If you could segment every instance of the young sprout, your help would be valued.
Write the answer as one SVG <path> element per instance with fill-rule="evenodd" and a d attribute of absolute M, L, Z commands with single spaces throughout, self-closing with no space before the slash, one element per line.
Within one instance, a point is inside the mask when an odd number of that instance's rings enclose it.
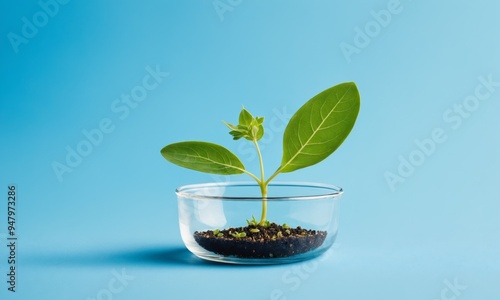
<path fill-rule="evenodd" d="M 249 232 L 256 233 L 260 232 L 261 231 L 257 228 L 253 228 L 249 230 L 251 231 Z"/>
<path fill-rule="evenodd" d="M 232 233 L 231 235 L 236 238 L 238 239 L 241 238 L 246 237 L 246 233 L 244 232 L 239 232 L 241 233 L 235 232 L 237 233 Z"/>
<path fill-rule="evenodd" d="M 259 161 L 260 175 L 255 175 L 248 171 L 242 162 L 233 152 L 222 146 L 208 142 L 196 141 L 190 141 L 175 143 L 166 146 L 160 151 L 164 158 L 171 162 L 180 166 L 202 172 L 223 175 L 231 175 L 246 174 L 256 181 L 261 190 L 262 204 L 260 221 L 249 221 L 249 225 L 269 226 L 267 219 L 267 207 L 268 185 L 279 173 L 286 173 L 314 165 L 322 161 L 335 151 L 347 137 L 354 126 L 360 107 L 360 97 L 356 84 L 352 82 L 346 82 L 332 87 L 316 95 L 302 106 L 291 118 L 285 129 L 283 137 L 283 151 L 281 162 L 274 173 L 266 179 L 262 154 L 258 142 L 264 136 L 263 117 L 255 117 L 243 107 L 240 113 L 237 124 L 224 123 L 230 130 L 229 134 L 236 140 L 243 138 L 254 145 Z"/>
<path fill-rule="evenodd" d="M 246 220 L 248 225 L 251 226 L 258 226 L 259 224 L 259 223 L 252 214 L 252 220 Z"/>

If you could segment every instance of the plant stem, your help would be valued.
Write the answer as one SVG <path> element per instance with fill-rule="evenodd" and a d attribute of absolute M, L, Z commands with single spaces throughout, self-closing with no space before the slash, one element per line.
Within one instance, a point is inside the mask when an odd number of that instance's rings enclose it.
<path fill-rule="evenodd" d="M 256 148 L 258 154 L 260 166 L 261 178 L 261 182 L 264 183 L 265 181 L 264 168 L 263 161 L 260 149 L 258 145 L 258 143 L 256 139 L 254 139 L 253 142 Z M 264 197 L 264 194 L 263 195 Z"/>
<path fill-rule="evenodd" d="M 265 224 L 267 216 L 267 199 L 266 201 L 267 195 L 267 184 L 266 184 L 263 182 L 261 182 L 260 185 L 262 197 L 262 208 L 261 219 L 259 223 L 259 225 L 263 226 Z"/>
<path fill-rule="evenodd" d="M 262 209 L 261 218 L 259 224 L 260 225 L 264 225 L 266 221 L 267 217 L 267 188 L 268 182 L 265 181 L 265 177 L 264 170 L 263 160 L 259 146 L 257 141 L 254 137 L 253 142 L 256 148 L 258 154 L 260 166 L 261 179 L 262 180 L 258 181 L 261 191 L 262 199 Z"/>
<path fill-rule="evenodd" d="M 268 180 L 263 183 L 267 186 L 271 180 L 275 178 L 281 171 L 281 167 L 277 169 L 277 170 L 267 179 Z"/>
<path fill-rule="evenodd" d="M 253 178 L 260 185 L 261 182 L 258 177 L 253 174 L 250 172 L 243 169 L 241 169 L 241 171 Z"/>

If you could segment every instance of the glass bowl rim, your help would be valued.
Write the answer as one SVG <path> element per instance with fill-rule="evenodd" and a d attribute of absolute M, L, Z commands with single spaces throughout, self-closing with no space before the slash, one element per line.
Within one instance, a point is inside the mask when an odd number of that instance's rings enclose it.
<path fill-rule="evenodd" d="M 218 182 L 194 184 L 185 185 L 178 187 L 175 191 L 177 196 L 187 198 L 213 200 L 255 200 L 262 201 L 263 197 L 235 196 L 221 196 L 201 195 L 188 192 L 190 190 L 195 189 L 215 187 L 225 187 L 229 186 L 233 187 L 242 186 L 254 186 L 259 189 L 259 185 L 255 182 L 247 181 L 237 181 L 233 182 Z M 313 200 L 329 198 L 339 198 L 344 192 L 342 188 L 334 185 L 321 183 L 309 182 L 294 182 L 278 181 L 269 183 L 269 186 L 287 186 L 309 188 L 314 188 L 328 190 L 331 192 L 324 192 L 316 194 L 295 196 L 292 195 L 288 196 L 274 196 L 265 198 L 266 201 L 282 200 Z"/>

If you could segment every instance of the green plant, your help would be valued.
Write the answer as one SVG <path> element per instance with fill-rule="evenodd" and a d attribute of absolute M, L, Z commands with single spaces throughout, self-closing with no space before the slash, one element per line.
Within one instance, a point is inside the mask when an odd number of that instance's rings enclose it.
<path fill-rule="evenodd" d="M 213 235 L 216 237 L 223 237 L 223 233 L 221 233 L 219 229 L 215 229 L 213 232 Z"/>
<path fill-rule="evenodd" d="M 360 95 L 354 82 L 347 82 L 332 87 L 316 95 L 302 106 L 291 118 L 285 130 L 283 138 L 283 152 L 281 164 L 271 176 L 265 179 L 264 164 L 258 141 L 264 136 L 263 117 L 255 117 L 243 107 L 240 113 L 237 125 L 226 123 L 234 140 L 244 138 L 254 144 L 259 160 L 260 176 L 255 175 L 247 170 L 239 158 L 229 150 L 217 144 L 199 141 L 188 141 L 170 144 L 164 147 L 161 152 L 164 158 L 173 163 L 186 168 L 208 173 L 227 175 L 247 174 L 256 181 L 260 188 L 263 201 L 260 221 L 257 223 L 255 218 L 246 222 L 250 225 L 270 226 L 267 217 L 267 203 L 268 185 L 278 174 L 290 172 L 319 163 L 335 151 L 343 142 L 349 134 L 355 123 L 360 107 Z"/>
<path fill-rule="evenodd" d="M 246 233 L 244 232 L 236 232 L 234 233 L 230 233 L 232 236 L 238 239 L 241 238 L 246 237 Z"/>
<path fill-rule="evenodd" d="M 259 224 L 259 223 L 252 214 L 252 220 L 246 220 L 248 225 L 251 226 L 258 226 Z"/>

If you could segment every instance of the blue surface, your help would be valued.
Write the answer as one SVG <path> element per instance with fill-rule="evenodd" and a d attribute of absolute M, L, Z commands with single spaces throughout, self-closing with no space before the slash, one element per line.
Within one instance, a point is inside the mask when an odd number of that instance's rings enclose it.
<path fill-rule="evenodd" d="M 499 2 L 491 0 L 465 1 L 298 1 L 158 1 L 72 1 L 47 7 L 48 15 L 37 1 L 25 2 L 1 1 L 0 6 L 0 104 L 0 184 L 3 195 L 0 207 L 0 299 L 468 299 L 500 299 L 500 221 L 499 215 L 500 143 L 500 85 Z M 187 253 L 180 238 L 174 189 L 180 185 L 226 179 L 178 168 L 167 163 L 158 153 L 162 146 L 175 141 L 198 139 L 222 144 L 236 152 L 252 170 L 257 170 L 255 158 L 247 145 L 233 142 L 220 120 L 234 122 L 243 103 L 253 114 L 266 117 L 267 135 L 262 143 L 267 169 L 275 169 L 280 160 L 283 120 L 316 93 L 343 81 L 356 81 L 363 100 L 357 125 L 342 147 L 322 164 L 277 178 L 281 180 L 307 180 L 334 184 L 344 187 L 338 243 L 325 257 L 304 264 L 264 267 L 227 266 L 203 262 Z M 7 292 L 7 185 L 17 186 L 17 293 Z M 87 155 L 79 159 L 68 154 L 79 147 Z M 72 165 L 54 172 L 54 166 L 67 165 L 67 155 Z M 132 92 L 139 101 L 123 99 Z M 32 29 L 25 21 L 38 23 Z M 490 78 L 497 84 L 484 84 Z M 417 144 L 424 144 L 426 153 Z"/>

